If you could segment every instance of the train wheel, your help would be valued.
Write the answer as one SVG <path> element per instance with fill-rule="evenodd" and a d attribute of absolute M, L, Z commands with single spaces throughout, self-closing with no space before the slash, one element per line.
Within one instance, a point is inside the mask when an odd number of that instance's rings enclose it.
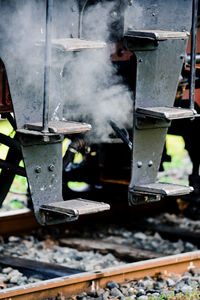
<path fill-rule="evenodd" d="M 5 160 L 0 160 L 0 168 L 2 169 L 0 175 L 0 206 L 1 208 L 3 202 L 7 195 L 13 182 L 15 175 L 22 170 L 18 167 L 20 162 L 22 159 L 22 155 L 20 145 L 18 141 L 17 134 L 12 138 L 3 134 L 0 134 L 0 143 L 9 147 L 9 149 Z M 6 117 L 12 126 L 14 130 L 16 129 L 15 122 L 15 121 L 11 114 L 5 114 L 4 116 Z"/>

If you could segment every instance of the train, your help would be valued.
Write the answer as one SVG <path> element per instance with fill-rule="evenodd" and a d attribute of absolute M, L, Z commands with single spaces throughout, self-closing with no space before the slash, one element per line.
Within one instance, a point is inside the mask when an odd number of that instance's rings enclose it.
<path fill-rule="evenodd" d="M 0 0 L 0 117 L 9 121 L 15 133 L 13 137 L 0 133 L 0 143 L 9 147 L 5 160 L 0 159 L 0 206 L 3 203 L 16 174 L 27 178 L 30 203 L 38 222 L 43 225 L 48 225 L 74 221 L 81 215 L 98 212 L 111 209 L 109 204 L 102 202 L 102 190 L 109 190 L 109 196 L 118 193 L 118 186 L 125 186 L 127 200 L 130 206 L 159 201 L 166 196 L 176 197 L 182 195 L 198 202 L 200 190 L 199 166 L 200 162 L 198 137 L 200 96 L 199 91 L 199 25 L 198 21 L 199 9 L 197 0 L 72 0 L 68 1 L 38 0 Z M 166 135 L 169 133 L 183 135 L 194 168 L 189 178 L 189 186 L 170 184 L 157 181 L 157 175 L 163 160 Z M 68 185 L 70 181 L 87 182 L 87 189 L 82 192 L 72 191 Z M 74 158 L 77 153 L 82 153 L 82 160 L 74 163 Z M 68 147 L 64 147 L 67 138 Z"/>

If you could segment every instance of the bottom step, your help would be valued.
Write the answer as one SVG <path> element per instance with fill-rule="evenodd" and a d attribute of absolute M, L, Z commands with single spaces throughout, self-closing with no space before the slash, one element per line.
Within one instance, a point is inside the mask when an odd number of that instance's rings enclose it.
<path fill-rule="evenodd" d="M 97 202 L 83 199 L 79 198 L 80 199 L 76 199 L 63 201 L 42 205 L 41 208 L 43 211 L 47 211 L 52 212 L 63 214 L 72 217 L 76 217 L 80 215 L 89 214 L 95 213 L 103 211 L 108 210 L 110 209 L 110 205 L 102 202 Z"/>
<path fill-rule="evenodd" d="M 158 182 L 159 183 L 142 184 L 144 185 L 134 186 L 134 187 L 133 193 L 134 192 L 148 193 L 152 194 L 170 196 L 175 196 L 188 194 L 192 192 L 193 190 L 193 188 L 189 186 L 178 185 Z"/>

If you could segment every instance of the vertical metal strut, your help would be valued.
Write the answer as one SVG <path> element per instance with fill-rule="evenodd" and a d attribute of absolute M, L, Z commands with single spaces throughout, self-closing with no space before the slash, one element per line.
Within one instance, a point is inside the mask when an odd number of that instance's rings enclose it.
<path fill-rule="evenodd" d="M 46 33 L 45 40 L 46 38 L 45 49 L 45 57 L 44 76 L 44 86 L 43 105 L 43 133 L 48 132 L 48 128 L 49 110 L 49 106 L 50 86 L 50 80 L 51 60 L 51 41 L 52 27 L 53 7 L 53 0 L 46 0 Z"/>
<path fill-rule="evenodd" d="M 198 0 L 193 0 L 192 20 L 192 25 L 191 44 L 191 56 L 190 75 L 189 94 L 190 109 L 194 109 L 194 105 L 195 87 L 195 73 L 196 55 L 196 45 L 197 27 L 197 18 L 198 4 Z"/>

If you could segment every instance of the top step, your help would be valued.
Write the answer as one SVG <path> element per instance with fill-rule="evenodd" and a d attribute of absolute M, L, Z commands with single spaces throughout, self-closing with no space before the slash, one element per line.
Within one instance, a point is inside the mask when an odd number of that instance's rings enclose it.
<path fill-rule="evenodd" d="M 66 38 L 64 39 L 53 39 L 52 42 L 52 48 L 58 50 L 62 52 L 68 52 L 79 51 L 89 49 L 102 49 L 106 47 L 106 43 L 101 41 L 91 41 L 75 38 Z"/>
<path fill-rule="evenodd" d="M 88 131 L 91 129 L 91 125 L 90 124 L 77 122 L 71 121 L 49 121 L 48 125 L 49 133 L 52 134 L 64 134 L 62 135 L 81 133 Z M 25 124 L 25 129 L 19 129 L 17 132 L 24 134 L 33 134 L 34 136 L 34 132 L 38 132 L 42 134 L 42 128 L 43 130 L 42 123 L 43 122 L 36 122 L 38 123 L 33 123 Z"/>
<path fill-rule="evenodd" d="M 188 118 L 193 118 L 200 115 L 195 114 L 194 110 L 190 109 L 186 109 L 174 107 L 139 107 L 135 110 L 138 115 L 142 115 L 147 117 L 161 119 L 165 119 L 170 121 L 172 120 Z"/>
<path fill-rule="evenodd" d="M 125 33 L 125 37 L 131 37 L 141 39 L 153 39 L 151 40 L 161 41 L 171 39 L 184 39 L 188 38 L 189 34 L 188 32 L 179 32 L 173 31 L 155 30 L 134 30 L 130 29 Z"/>
<path fill-rule="evenodd" d="M 46 204 L 41 206 L 40 209 L 44 211 L 49 212 L 58 213 L 66 215 L 70 217 L 77 217 L 80 215 L 91 214 L 101 212 L 110 209 L 110 205 L 106 203 L 93 201 L 79 198 L 75 199 L 63 201 L 52 203 Z"/>
<path fill-rule="evenodd" d="M 193 190 L 193 188 L 189 186 L 185 186 L 181 185 L 173 184 L 158 182 L 154 182 L 156 183 L 142 184 L 139 185 L 134 187 L 133 193 L 136 192 L 144 194 L 147 193 L 145 194 L 151 193 L 149 194 L 154 194 L 166 196 L 174 196 L 185 195 L 191 193 Z"/>

